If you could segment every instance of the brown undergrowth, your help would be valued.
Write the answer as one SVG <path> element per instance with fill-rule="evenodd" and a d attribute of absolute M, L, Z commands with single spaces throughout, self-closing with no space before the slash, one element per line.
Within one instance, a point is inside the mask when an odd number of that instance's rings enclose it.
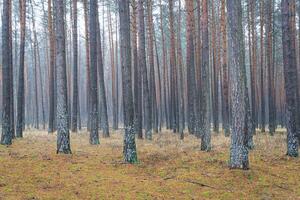
<path fill-rule="evenodd" d="M 56 136 L 38 131 L 27 131 L 24 138 L 15 140 L 11 147 L 0 146 L 0 199 L 138 199 L 294 199 L 300 199 L 300 158 L 289 158 L 285 156 L 285 134 L 279 133 L 272 137 L 265 134 L 256 134 L 255 139 L 255 148 L 250 154 L 250 170 L 246 171 L 236 170 L 229 170 L 227 166 L 230 140 L 222 135 L 214 135 L 212 139 L 213 148 L 212 152 L 201 152 L 199 148 L 200 140 L 187 134 L 184 141 L 180 141 L 177 135 L 167 131 L 154 135 L 154 139 L 150 142 L 142 140 L 137 141 L 139 163 L 135 165 L 127 165 L 122 162 L 122 131 L 113 133 L 110 138 L 101 138 L 100 146 L 90 146 L 87 133 L 71 134 L 72 155 L 56 155 Z"/>

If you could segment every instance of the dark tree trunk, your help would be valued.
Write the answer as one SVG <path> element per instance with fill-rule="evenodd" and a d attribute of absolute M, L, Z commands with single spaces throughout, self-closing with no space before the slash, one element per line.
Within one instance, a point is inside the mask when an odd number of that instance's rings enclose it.
<path fill-rule="evenodd" d="M 101 34 L 99 21 L 98 14 L 97 12 L 97 19 L 96 17 L 97 23 L 97 31 L 96 29 L 97 35 L 97 67 L 98 71 L 99 89 L 99 95 L 100 107 L 99 111 L 100 111 L 99 115 L 101 119 L 101 126 L 103 130 L 103 136 L 105 137 L 109 137 L 109 127 L 107 110 L 106 93 L 105 88 L 103 60 L 101 40 Z"/>
<path fill-rule="evenodd" d="M 137 154 L 135 141 L 134 126 L 134 112 L 132 91 L 131 68 L 130 32 L 130 19 L 129 0 L 120 0 L 119 3 L 120 32 L 120 42 L 121 58 L 122 76 L 123 96 L 124 118 L 125 133 L 124 136 L 124 143 L 123 154 L 125 162 L 132 163 L 137 163 Z"/>
<path fill-rule="evenodd" d="M 154 132 L 158 133 L 157 114 L 157 110 L 156 91 L 155 77 L 154 62 L 154 39 L 153 35 L 154 31 L 153 19 L 152 12 L 152 0 L 148 0 L 147 3 L 147 13 L 148 25 L 148 29 L 149 53 L 149 57 L 150 77 L 149 83 L 150 87 L 149 86 L 150 92 L 150 98 L 152 113 L 152 125 Z"/>
<path fill-rule="evenodd" d="M 57 153 L 71 154 L 70 141 L 68 120 L 68 112 L 67 91 L 67 87 L 66 64 L 65 40 L 65 31 L 64 10 L 65 0 L 54 0 L 55 20 L 55 25 L 56 47 L 56 66 L 57 88 Z"/>
<path fill-rule="evenodd" d="M 11 93 L 10 100 L 10 112 L 11 130 L 12 138 L 15 138 L 15 128 L 14 115 L 15 117 L 14 108 L 14 80 L 13 75 L 14 71 L 13 66 L 13 56 L 12 49 L 13 51 L 12 42 L 12 3 L 10 3 L 8 8 L 9 12 L 9 42 L 10 48 L 9 52 L 10 56 L 9 54 L 10 68 L 10 82 L 9 80 L 10 88 L 10 95 Z"/>
<path fill-rule="evenodd" d="M 100 143 L 99 141 L 98 124 L 98 97 L 97 76 L 97 28 L 96 30 L 97 24 L 97 19 L 98 5 L 97 0 L 90 0 L 89 7 L 89 22 L 90 44 L 89 43 L 90 50 L 90 90 L 89 97 L 90 101 L 89 110 L 90 132 L 90 144 L 96 145 Z"/>
<path fill-rule="evenodd" d="M 201 150 L 206 151 L 210 151 L 211 149 L 211 137 L 210 126 L 209 109 L 208 111 L 209 103 L 209 44 L 208 23 L 208 2 L 207 0 L 203 0 L 202 3 L 202 37 L 202 51 L 201 76 L 201 108 L 200 110 L 202 118 L 201 124 L 201 128 L 200 132 L 201 136 Z"/>
<path fill-rule="evenodd" d="M 250 27 L 249 31 L 251 32 L 251 40 L 251 53 L 252 51 L 251 59 L 251 111 L 253 123 L 253 130 L 255 133 L 255 129 L 257 126 L 257 92 L 256 88 L 257 84 L 257 76 L 256 78 L 257 72 L 257 46 L 256 27 L 256 21 L 255 23 L 256 17 L 256 12 L 255 14 L 256 9 L 256 5 L 257 1 L 255 0 L 250 0 Z"/>
<path fill-rule="evenodd" d="M 176 52 L 175 39 L 174 20 L 174 15 L 173 11 L 174 5 L 174 0 L 169 0 L 169 13 L 170 33 L 170 61 L 169 59 L 170 65 L 170 107 L 171 125 L 171 129 L 172 127 L 174 134 L 177 130 L 178 122 L 178 114 L 177 97 L 178 99 L 177 90 L 177 86 L 176 59 L 175 50 Z"/>
<path fill-rule="evenodd" d="M 55 107 L 55 77 L 55 36 L 53 28 L 52 7 L 52 1 L 50 0 L 48 0 L 48 27 L 49 37 L 50 51 L 50 55 L 49 74 L 49 104 L 48 131 L 49 133 L 53 133 L 55 130 L 55 122 L 54 124 L 55 116 L 54 118 L 56 108 Z"/>
<path fill-rule="evenodd" d="M 79 101 L 78 94 L 78 39 L 77 20 L 77 0 L 73 0 L 72 3 L 72 14 L 73 20 L 72 25 L 72 29 L 73 49 L 73 83 L 72 87 L 73 89 L 72 106 L 71 125 L 71 131 L 73 132 L 77 132 L 77 130 L 78 124 L 77 126 L 78 121 L 77 116 L 78 118 L 78 103 L 79 105 L 78 99 Z"/>
<path fill-rule="evenodd" d="M 183 74 L 183 68 L 184 68 L 182 59 L 182 55 L 181 36 L 181 1 L 179 1 L 178 20 L 177 46 L 178 60 L 178 83 L 179 107 L 178 106 L 179 114 L 179 120 L 178 118 L 179 125 L 179 129 L 180 139 L 184 139 L 184 122 L 185 124 L 184 117 L 185 113 L 184 108 L 184 93 Z"/>
<path fill-rule="evenodd" d="M 265 68 L 264 53 L 265 55 L 264 49 L 265 45 L 264 44 L 265 40 L 264 42 L 264 9 L 265 9 L 264 5 L 264 1 L 260 1 L 260 87 L 261 105 L 261 132 L 265 132 L 265 89 L 264 91 L 265 84 L 264 86 L 265 80 L 264 72 Z"/>
<path fill-rule="evenodd" d="M 16 137 L 23 137 L 23 129 L 25 122 L 24 116 L 25 108 L 25 96 L 24 91 L 25 89 L 24 84 L 25 80 L 24 77 L 25 69 L 24 65 L 25 51 L 25 42 L 26 22 L 26 0 L 20 0 L 20 28 L 21 32 L 20 39 L 20 54 L 19 73 L 18 82 L 17 109 L 17 118 L 16 133 Z"/>
<path fill-rule="evenodd" d="M 232 107 L 232 120 L 231 125 L 232 131 L 231 138 L 230 161 L 230 168 L 249 169 L 248 152 L 247 144 L 246 115 L 246 88 L 245 84 L 246 74 L 244 74 L 245 70 L 245 53 L 244 38 L 242 20 L 242 11 L 241 0 L 227 0 L 227 13 L 228 11 L 227 20 L 228 18 L 229 43 L 230 55 L 232 59 L 230 61 L 230 84 L 232 99 L 231 97 Z"/>
<path fill-rule="evenodd" d="M 222 73 L 223 77 L 222 82 L 222 91 L 223 97 L 222 106 L 223 110 L 222 114 L 223 122 L 222 120 L 225 136 L 229 136 L 230 132 L 229 113 L 229 99 L 228 80 L 228 75 L 227 56 L 227 31 L 226 14 L 225 12 L 226 2 L 227 1 L 223 0 L 221 2 L 221 22 L 222 42 Z"/>
<path fill-rule="evenodd" d="M 160 26 L 162 42 L 162 55 L 163 63 L 162 68 L 163 66 L 163 72 L 162 74 L 163 78 L 163 82 L 164 98 L 164 111 L 166 127 L 168 128 L 170 127 L 169 120 L 168 108 L 167 101 L 168 103 L 167 85 L 167 73 L 166 54 L 165 37 L 164 27 L 163 22 L 163 11 L 162 0 L 160 0 Z"/>
<path fill-rule="evenodd" d="M 152 140 L 152 127 L 151 106 L 149 89 L 148 84 L 148 80 L 146 63 L 145 44 L 145 35 L 144 14 L 144 0 L 139 0 L 138 3 L 138 37 L 139 41 L 138 60 L 138 64 L 141 70 L 143 90 L 142 90 L 143 95 L 144 109 L 144 113 L 145 119 L 144 117 L 145 125 L 145 133 L 146 139 L 151 140 Z"/>
<path fill-rule="evenodd" d="M 1 145 L 11 145 L 13 136 L 11 118 L 11 107 L 12 95 L 10 86 L 11 78 L 10 74 L 12 66 L 11 57 L 12 52 L 11 43 L 11 35 L 10 31 L 11 17 L 10 19 L 11 13 L 11 0 L 3 0 L 2 25 L 2 81 L 3 92 L 2 99 L 2 126 Z"/>
<path fill-rule="evenodd" d="M 298 84 L 297 75 L 296 52 L 296 42 L 295 38 L 296 34 L 293 22 L 295 22 L 295 14 L 293 6 L 295 6 L 295 0 L 281 0 L 282 18 L 282 37 L 283 51 L 284 73 L 285 82 L 286 100 L 286 116 L 287 138 L 287 155 L 293 157 L 297 157 L 298 155 L 299 141 L 297 137 L 297 125 L 297 106 L 299 106 L 297 102 L 298 89 L 297 82 Z"/>
<path fill-rule="evenodd" d="M 141 70 L 139 64 L 138 66 L 138 61 L 137 40 L 137 4 L 135 0 L 133 0 L 131 4 L 132 6 L 132 28 L 133 36 L 132 34 L 133 54 L 134 58 L 133 62 L 134 74 L 133 73 L 134 81 L 134 113 L 135 117 L 134 118 L 135 130 L 135 134 L 137 134 L 139 139 L 143 139 L 142 124 L 142 93 L 141 74 Z"/>
<path fill-rule="evenodd" d="M 273 0 L 267 0 L 266 11 L 267 16 L 266 25 L 266 39 L 267 44 L 266 53 L 268 76 L 268 93 L 269 99 L 268 97 L 269 111 L 269 132 L 272 136 L 275 132 L 276 126 L 276 116 L 275 99 L 274 72 L 273 51 Z"/>
<path fill-rule="evenodd" d="M 185 2 L 186 5 L 187 15 L 186 21 L 187 29 L 186 33 L 187 35 L 186 61 L 187 73 L 187 78 L 188 102 L 188 129 L 190 134 L 194 134 L 195 130 L 196 117 L 195 113 L 196 93 L 195 95 L 196 85 L 195 75 L 194 50 L 194 37 L 193 33 L 194 29 L 193 25 L 194 25 L 193 1 L 187 0 Z"/>
<path fill-rule="evenodd" d="M 214 132 L 218 133 L 219 131 L 219 90 L 218 92 L 219 84 L 219 67 L 217 61 L 217 47 L 216 42 L 217 44 L 216 30 L 216 26 L 215 17 L 216 19 L 215 13 L 215 9 L 214 0 L 212 0 L 212 23 L 212 49 L 211 51 L 212 55 L 212 80 L 213 78 L 212 85 L 212 106 L 213 124 L 213 128 Z"/>

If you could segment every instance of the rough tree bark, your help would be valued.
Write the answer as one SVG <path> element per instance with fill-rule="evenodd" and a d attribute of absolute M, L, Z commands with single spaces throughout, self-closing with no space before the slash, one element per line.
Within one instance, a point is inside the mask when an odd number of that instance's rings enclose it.
<path fill-rule="evenodd" d="M 122 77 L 123 95 L 124 117 L 124 124 L 125 128 L 124 141 L 123 154 L 125 162 L 132 163 L 137 163 L 137 154 L 135 141 L 134 126 L 134 112 L 133 101 L 132 88 L 131 71 L 131 67 L 130 32 L 130 19 L 129 0 L 119 0 L 119 7 L 120 29 L 120 45 L 121 55 Z"/>
<path fill-rule="evenodd" d="M 98 109 L 102 112 L 101 113 L 99 113 L 99 115 L 101 119 L 101 126 L 103 130 L 103 136 L 105 137 L 109 137 L 109 127 L 107 109 L 106 94 L 105 87 L 103 63 L 103 58 L 101 44 L 101 34 L 99 21 L 98 14 L 97 12 L 97 19 L 96 17 L 97 23 L 97 31 L 96 29 L 97 35 L 97 63 L 99 87 L 99 94 L 100 108 L 102 109 Z"/>
<path fill-rule="evenodd" d="M 226 2 L 227 1 L 223 0 L 221 2 L 221 23 L 222 43 L 222 73 L 223 77 L 222 82 L 222 89 L 223 97 L 222 106 L 223 110 L 222 115 L 223 120 L 222 120 L 224 132 L 226 137 L 228 137 L 230 133 L 229 112 L 229 99 L 228 80 L 228 75 L 227 56 L 227 31 L 226 14 L 225 12 Z"/>
<path fill-rule="evenodd" d="M 201 108 L 200 110 L 202 118 L 200 134 L 201 134 L 201 150 L 206 151 L 210 151 L 211 149 L 211 136 L 210 127 L 209 108 L 209 43 L 208 22 L 208 2 L 207 0 L 203 0 L 202 3 L 202 37 L 202 51 L 201 76 Z"/>
<path fill-rule="evenodd" d="M 65 40 L 65 31 L 64 10 L 65 0 L 54 0 L 55 20 L 55 26 L 56 48 L 56 65 L 57 87 L 57 153 L 71 154 L 70 141 L 68 119 L 68 113 L 67 90 L 66 64 Z"/>
<path fill-rule="evenodd" d="M 55 94 L 55 82 L 54 84 L 55 78 L 55 52 L 55 37 L 53 27 L 52 7 L 52 1 L 50 0 L 48 0 L 48 26 L 49 38 L 50 54 L 49 73 L 49 108 L 48 127 L 48 133 L 53 133 L 55 130 L 55 126 L 54 121 L 55 117 L 54 116 L 56 108 L 55 107 L 55 103 L 54 98 Z"/>
<path fill-rule="evenodd" d="M 144 13 L 144 0 L 139 0 L 138 3 L 138 41 L 139 39 L 138 62 L 140 68 L 141 68 L 143 91 L 142 89 L 143 96 L 144 108 L 144 112 L 145 120 L 144 118 L 145 126 L 145 133 L 146 139 L 151 140 L 152 140 L 152 127 L 151 106 L 149 89 L 148 84 L 148 80 L 146 63 L 145 42 L 145 34 Z"/>
<path fill-rule="evenodd" d="M 163 66 L 162 64 L 163 72 L 162 74 L 163 78 L 163 83 L 164 97 L 163 95 L 164 101 L 164 111 L 166 127 L 169 128 L 170 128 L 169 120 L 168 107 L 168 103 L 167 105 L 168 100 L 167 87 L 168 83 L 167 85 L 168 78 L 167 80 L 167 66 L 166 55 L 167 57 L 165 39 L 165 34 L 163 22 L 163 9 L 162 0 L 160 0 L 160 27 L 162 42 L 162 52 Z"/>
<path fill-rule="evenodd" d="M 24 60 L 25 56 L 25 42 L 26 22 L 26 0 L 21 0 L 19 1 L 20 9 L 20 32 L 21 30 L 20 37 L 20 54 L 19 73 L 18 82 L 17 109 L 17 116 L 16 133 L 16 137 L 23 137 L 24 118 L 25 106 L 25 96 L 24 91 L 25 89 L 24 84 L 25 78 L 24 80 L 25 66 Z"/>
<path fill-rule="evenodd" d="M 260 86 L 261 108 L 261 132 L 265 132 L 265 91 L 264 89 L 265 85 L 264 84 L 265 82 L 264 77 L 265 79 L 264 72 L 265 68 L 264 53 L 265 55 L 264 49 L 265 45 L 264 44 L 264 23 L 264 1 L 260 1 Z"/>
<path fill-rule="evenodd" d="M 73 71 L 72 92 L 73 90 L 72 97 L 72 107 L 71 126 L 71 131 L 73 132 L 77 132 L 77 130 L 78 124 L 77 126 L 78 121 L 77 116 L 78 118 L 78 103 L 79 105 L 78 99 L 79 101 L 78 92 L 78 39 L 77 20 L 77 0 L 73 0 L 72 3 L 72 16 L 73 20 L 72 25 L 72 29 L 73 49 Z"/>
<path fill-rule="evenodd" d="M 266 55 L 268 78 L 268 93 L 269 99 L 268 97 L 269 111 L 269 131 L 270 135 L 273 135 L 275 131 L 276 127 L 276 116 L 275 99 L 274 72 L 273 51 L 273 0 L 267 0 L 266 9 L 266 16 L 267 14 L 266 23 L 266 41 L 267 39 Z"/>
<path fill-rule="evenodd" d="M 153 1 L 152 0 L 148 0 L 147 3 L 147 14 L 148 36 L 149 52 L 148 56 L 150 71 L 149 87 L 150 89 L 150 98 L 152 114 L 152 126 L 155 133 L 159 132 L 158 131 L 157 116 L 157 110 L 156 91 L 155 77 L 154 62 L 154 35 L 153 37 L 154 31 L 153 19 L 152 10 L 152 6 Z"/>
<path fill-rule="evenodd" d="M 232 115 L 232 120 L 231 124 L 232 132 L 231 137 L 230 160 L 229 166 L 232 168 L 247 169 L 249 168 L 248 153 L 247 145 L 246 116 L 246 103 L 245 99 L 246 95 L 246 88 L 245 83 L 246 75 L 243 73 L 245 68 L 245 50 L 243 29 L 242 18 L 242 9 L 241 0 L 227 0 L 227 13 L 229 37 L 228 40 L 230 56 L 233 59 L 230 59 L 230 87 L 231 91 Z"/>
<path fill-rule="evenodd" d="M 135 117 L 134 118 L 135 130 L 135 134 L 137 134 L 139 139 L 143 139 L 142 124 L 142 93 L 141 74 L 141 70 L 139 65 L 138 64 L 137 33 L 137 2 L 134 0 L 132 0 L 132 32 L 132 44 L 134 60 L 133 61 L 134 75 L 133 73 L 134 81 L 134 113 Z"/>
<path fill-rule="evenodd" d="M 90 92 L 89 97 L 90 101 L 89 110 L 90 132 L 90 144 L 95 145 L 99 144 L 98 121 L 98 97 L 97 76 L 97 29 L 96 31 L 97 24 L 97 20 L 98 4 L 97 0 L 90 0 L 89 7 L 89 24 L 90 42 L 89 46 L 90 50 L 89 49 L 90 55 Z"/>
<path fill-rule="evenodd" d="M 174 134 L 177 130 L 178 122 L 178 108 L 177 104 L 178 100 L 177 89 L 177 72 L 176 74 L 177 69 L 176 64 L 176 57 L 175 53 L 176 49 L 175 40 L 174 19 L 174 11 L 173 13 L 174 5 L 174 0 L 169 0 L 169 13 L 170 33 L 170 61 L 169 59 L 170 65 L 170 109 L 171 125 L 171 129 L 172 127 Z"/>
<path fill-rule="evenodd" d="M 196 117 L 195 112 L 195 108 L 196 96 L 195 92 L 196 86 L 195 74 L 194 51 L 194 37 L 193 33 L 194 29 L 193 25 L 194 25 L 193 1 L 187 0 L 185 1 L 187 13 L 186 21 L 187 29 L 186 34 L 187 34 L 186 61 L 187 73 L 187 77 L 188 83 L 187 81 L 188 99 L 188 129 L 190 134 L 194 134 L 195 130 Z"/>
<path fill-rule="evenodd" d="M 1 144 L 4 145 L 11 145 L 13 136 L 11 118 L 11 102 L 10 83 L 11 80 L 10 73 L 12 67 L 11 60 L 11 56 L 10 56 L 12 52 L 11 44 L 11 36 L 10 31 L 11 17 L 10 19 L 11 13 L 11 0 L 5 0 L 3 1 L 2 24 L 2 81 L 3 79 L 2 85 L 3 89 L 2 90 L 3 94 L 2 95 L 2 127 Z"/>
<path fill-rule="evenodd" d="M 212 106 L 213 124 L 213 128 L 214 132 L 218 133 L 219 131 L 219 93 L 218 89 L 219 81 L 219 67 L 217 61 L 217 47 L 216 42 L 217 44 L 216 29 L 216 21 L 214 0 L 212 0 L 212 14 L 211 12 L 212 18 L 211 16 L 212 24 L 212 38 L 211 36 L 212 44 L 212 70 L 213 74 L 212 75 L 212 80 L 213 78 L 212 85 Z"/>
<path fill-rule="evenodd" d="M 298 155 L 299 141 L 297 137 L 297 106 L 299 106 L 297 100 L 298 87 L 297 84 L 298 83 L 297 76 L 296 51 L 296 41 L 295 39 L 296 33 L 294 28 L 295 24 L 293 24 L 295 16 L 295 12 L 293 12 L 295 4 L 295 0 L 281 0 L 282 20 L 282 34 L 283 54 L 284 70 L 284 74 L 286 97 L 286 116 L 287 138 L 287 155 L 293 157 L 297 157 Z"/>

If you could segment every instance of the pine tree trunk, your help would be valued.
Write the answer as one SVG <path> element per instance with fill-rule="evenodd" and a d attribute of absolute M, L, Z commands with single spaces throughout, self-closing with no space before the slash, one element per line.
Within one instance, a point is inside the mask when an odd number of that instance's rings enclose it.
<path fill-rule="evenodd" d="M 123 154 L 125 162 L 132 163 L 137 163 L 137 154 L 135 141 L 134 126 L 134 112 L 133 101 L 132 88 L 131 71 L 131 67 L 130 32 L 130 27 L 129 0 L 123 0 L 119 2 L 119 7 L 120 29 L 120 42 L 122 74 L 123 96 L 124 118 L 124 124 L 125 128 L 124 141 Z"/>
<path fill-rule="evenodd" d="M 177 96 L 178 98 L 177 91 L 177 85 L 176 60 L 175 49 L 176 51 L 175 40 L 174 21 L 173 6 L 174 8 L 174 0 L 169 0 L 169 13 L 170 33 L 170 107 L 171 125 L 171 129 L 172 127 L 174 134 L 177 130 L 178 125 L 177 121 L 178 115 Z"/>
<path fill-rule="evenodd" d="M 228 16 L 227 14 L 228 24 L 229 37 L 228 39 L 229 43 L 230 60 L 230 79 L 231 83 L 230 86 L 231 90 L 232 114 L 232 120 L 231 125 L 232 131 L 231 138 L 230 161 L 230 168 L 249 169 L 248 152 L 247 146 L 246 113 L 246 88 L 245 84 L 246 74 L 244 74 L 245 70 L 245 50 L 243 29 L 242 20 L 242 11 L 241 0 L 227 0 L 227 8 Z"/>
<path fill-rule="evenodd" d="M 97 15 L 97 19 L 96 17 L 97 23 L 97 31 L 96 29 L 97 35 L 97 67 L 98 71 L 99 89 L 99 95 L 100 107 L 99 111 L 101 111 L 101 113 L 99 113 L 99 115 L 101 119 L 101 124 L 103 131 L 103 136 L 105 137 L 109 137 L 109 127 L 107 110 L 106 93 L 105 88 L 103 60 L 101 40 L 101 36 L 100 25 L 98 16 L 98 12 Z"/>
<path fill-rule="evenodd" d="M 2 99 L 3 97 L 2 104 L 2 127 L 1 144 L 4 145 L 11 145 L 13 136 L 11 118 L 11 97 L 12 95 L 10 85 L 11 87 L 11 78 L 10 73 L 12 66 L 11 61 L 11 57 L 10 55 L 12 54 L 11 41 L 10 27 L 11 21 L 10 15 L 11 11 L 11 0 L 5 0 L 3 1 L 2 24 L 2 80 L 3 80 L 2 84 L 3 88 L 2 93 L 3 91 Z"/>
<path fill-rule="evenodd" d="M 134 81 L 134 116 L 135 114 L 134 120 L 135 134 L 137 134 L 139 139 L 143 139 L 142 124 L 142 93 L 141 74 L 141 70 L 138 64 L 138 59 L 137 38 L 137 1 L 133 0 L 131 4 L 132 8 L 132 33 L 133 33 L 131 38 L 132 38 L 133 57 L 133 61 L 134 75 L 133 73 Z"/>
<path fill-rule="evenodd" d="M 177 44 L 178 70 L 178 86 L 179 104 L 179 108 L 178 106 L 179 114 L 179 120 L 178 118 L 179 125 L 179 129 L 180 139 L 184 140 L 184 122 L 185 124 L 184 117 L 185 113 L 184 108 L 184 93 L 183 74 L 183 68 L 184 68 L 182 59 L 182 55 L 181 36 L 181 1 L 179 1 L 178 20 L 178 27 L 177 40 Z"/>
<path fill-rule="evenodd" d="M 187 87 L 188 93 L 188 125 L 189 133 L 194 135 L 196 122 L 195 108 L 196 96 L 195 92 L 196 86 L 195 74 L 194 51 L 194 37 L 193 33 L 194 29 L 193 25 L 194 25 L 193 1 L 187 0 L 185 1 L 187 13 L 186 23 L 187 27 L 186 35 L 187 41 L 186 60 L 188 88 Z"/>
<path fill-rule="evenodd" d="M 98 5 L 97 0 L 90 0 L 89 5 L 89 24 L 90 42 L 89 46 L 90 48 L 89 53 L 90 51 L 90 92 L 89 96 L 90 100 L 89 110 L 90 130 L 90 144 L 95 145 L 99 144 L 98 121 L 98 97 L 97 76 L 97 29 L 96 31 L 97 23 L 97 19 Z"/>
<path fill-rule="evenodd" d="M 79 98 L 78 97 L 78 39 L 77 20 L 77 0 L 73 0 L 72 3 L 72 18 L 73 20 L 72 25 L 72 29 L 73 49 L 73 79 L 72 84 L 73 82 L 72 89 L 73 93 L 72 94 L 72 106 L 71 125 L 71 131 L 73 132 L 77 132 L 77 130 L 78 124 L 77 126 L 78 118 L 77 120 L 78 114 L 78 105 L 79 103 L 77 102 Z"/>
<path fill-rule="evenodd" d="M 250 0 L 250 15 L 251 19 L 250 22 L 250 26 L 251 30 L 249 30 L 251 33 L 252 45 L 251 43 L 252 51 L 251 49 L 252 54 L 251 63 L 251 109 L 253 123 L 254 133 L 255 131 L 256 126 L 257 128 L 257 101 L 256 103 L 257 95 L 257 89 L 256 91 L 257 80 L 256 76 L 257 72 L 257 49 L 256 40 L 257 42 L 255 20 L 256 15 L 255 13 L 257 0 Z"/>
<path fill-rule="evenodd" d="M 53 28 L 52 7 L 52 0 L 48 0 L 48 27 L 49 37 L 50 55 L 49 74 L 49 106 L 48 129 L 48 133 L 53 133 L 55 130 L 55 126 L 54 122 L 55 116 L 54 118 L 56 108 L 55 107 L 54 97 L 55 93 L 55 88 L 54 90 L 55 84 L 55 80 L 54 76 L 55 70 L 55 37 Z"/>
<path fill-rule="evenodd" d="M 152 6 L 152 0 L 148 0 L 147 2 L 147 6 L 148 32 L 148 41 L 149 53 L 148 57 L 150 70 L 150 78 L 149 83 L 150 87 L 150 98 L 152 114 L 152 119 L 151 119 L 154 132 L 156 133 L 158 132 L 157 115 L 157 108 L 156 91 L 154 63 L 154 44 L 153 29 L 154 29 L 153 25 Z"/>
<path fill-rule="evenodd" d="M 85 27 L 85 40 L 86 58 L 86 77 L 87 75 L 86 82 L 86 110 L 88 114 L 87 121 L 87 128 L 89 131 L 90 127 L 90 114 L 89 116 L 90 110 L 90 49 L 89 45 L 90 45 L 89 20 L 88 15 L 89 17 L 88 9 L 87 0 L 83 0 L 84 17 Z"/>
<path fill-rule="evenodd" d="M 227 52 L 227 26 L 225 9 L 226 5 L 226 1 L 222 0 L 221 3 L 221 23 L 222 43 L 222 76 L 223 74 L 222 89 L 223 98 L 222 105 L 223 110 L 222 114 L 223 122 L 223 127 L 225 135 L 225 136 L 229 136 L 230 132 L 229 113 L 229 96 L 228 83 L 228 79 Z"/>
<path fill-rule="evenodd" d="M 293 157 L 298 157 L 299 141 L 297 137 L 297 114 L 298 106 L 299 102 L 297 102 L 298 90 L 297 70 L 296 57 L 296 39 L 295 25 L 294 21 L 295 15 L 295 0 L 281 0 L 282 20 L 282 37 L 283 51 L 284 73 L 285 82 L 286 100 L 286 116 L 287 138 L 287 155 Z"/>
<path fill-rule="evenodd" d="M 212 79 L 213 77 L 212 94 L 212 101 L 213 107 L 212 105 L 213 119 L 213 126 L 214 132 L 218 133 L 219 131 L 219 103 L 218 105 L 219 99 L 219 93 L 218 89 L 219 79 L 219 67 L 217 63 L 217 44 L 216 46 L 217 39 L 216 34 L 215 9 L 214 0 L 212 0 L 212 34 L 212 51 L 213 57 L 212 55 L 213 61 L 212 65 L 213 69 L 213 74 Z"/>
<path fill-rule="evenodd" d="M 264 73 L 265 69 L 265 64 L 264 55 L 265 57 L 264 49 L 265 45 L 264 44 L 264 22 L 265 24 L 264 17 L 264 11 L 265 7 L 264 5 L 264 1 L 260 1 L 260 50 L 260 85 L 261 107 L 261 132 L 265 132 L 265 89 L 264 91 L 265 85 L 264 86 L 265 81 L 265 77 Z"/>
<path fill-rule="evenodd" d="M 266 55 L 267 60 L 268 80 L 268 93 L 269 99 L 268 97 L 269 111 L 269 132 L 272 136 L 274 134 L 276 127 L 276 122 L 275 95 L 274 76 L 274 72 L 273 51 L 273 4 L 273 0 L 267 0 L 266 11 L 267 16 L 266 27 L 266 38 L 267 42 Z"/>
<path fill-rule="evenodd" d="M 138 60 L 138 64 L 141 69 L 143 90 L 144 113 L 145 119 L 144 117 L 145 125 L 145 133 L 146 139 L 151 140 L 152 140 L 152 127 L 151 106 L 149 89 L 148 84 L 148 80 L 146 63 L 145 44 L 145 35 L 144 14 L 144 0 L 139 0 L 138 3 L 138 37 L 139 41 Z"/>
<path fill-rule="evenodd" d="M 16 133 L 16 137 L 19 138 L 23 137 L 23 129 L 25 122 L 24 116 L 25 108 L 25 96 L 24 92 L 25 88 L 24 86 L 25 78 L 24 80 L 25 64 L 25 42 L 26 22 L 26 0 L 20 0 L 20 32 L 21 30 L 20 39 L 20 58 L 19 68 L 18 85 L 17 106 L 17 118 Z"/>
<path fill-rule="evenodd" d="M 65 41 L 64 10 L 65 0 L 54 0 L 55 20 L 55 24 L 56 30 L 55 28 L 56 44 L 56 60 L 57 94 L 57 153 L 71 154 L 70 141 L 68 120 L 68 112 L 67 91 L 66 62 L 65 45 Z"/>
<path fill-rule="evenodd" d="M 201 82 L 202 87 L 201 90 L 201 110 L 200 110 L 202 118 L 201 127 L 201 150 L 206 151 L 210 151 L 211 149 L 211 137 L 210 126 L 209 109 L 208 111 L 209 103 L 209 44 L 208 23 L 208 2 L 207 0 L 203 0 L 202 3 L 202 36 L 202 54 L 201 75 L 202 73 Z"/>
<path fill-rule="evenodd" d="M 163 11 L 162 0 L 160 0 L 160 27 L 162 42 L 162 48 L 163 70 L 162 77 L 163 75 L 163 80 L 164 100 L 164 111 L 166 127 L 169 128 L 170 128 L 169 119 L 168 108 L 167 101 L 168 103 L 167 85 L 167 67 L 166 54 L 165 37 L 164 27 L 163 18 Z"/>

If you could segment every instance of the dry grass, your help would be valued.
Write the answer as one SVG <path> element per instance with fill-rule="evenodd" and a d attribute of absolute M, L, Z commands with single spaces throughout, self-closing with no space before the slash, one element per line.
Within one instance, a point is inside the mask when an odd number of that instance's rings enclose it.
<path fill-rule="evenodd" d="M 192 136 L 186 136 L 185 141 L 180 141 L 177 136 L 166 131 L 162 134 L 155 135 L 152 142 L 142 141 L 137 141 L 139 164 L 133 165 L 127 165 L 122 162 L 122 133 L 113 133 L 111 138 L 101 139 L 101 146 L 89 146 L 87 134 L 71 134 L 73 155 L 55 155 L 56 137 L 43 132 L 27 131 L 24 139 L 15 141 L 11 147 L 0 146 L 0 199 L 131 199 L 294 199 L 300 199 L 300 160 L 285 157 L 285 134 L 278 134 L 273 137 L 263 134 L 255 136 L 256 147 L 250 154 L 250 171 L 228 170 L 227 164 L 229 155 L 229 138 L 219 135 L 213 135 L 213 150 L 209 153 L 199 151 L 199 140 Z"/>

